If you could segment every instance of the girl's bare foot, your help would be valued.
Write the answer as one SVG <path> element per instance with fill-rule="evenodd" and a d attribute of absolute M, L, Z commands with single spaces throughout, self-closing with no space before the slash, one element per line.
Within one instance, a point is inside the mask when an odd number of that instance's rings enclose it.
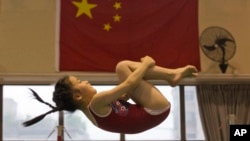
<path fill-rule="evenodd" d="M 198 75 L 198 71 L 195 66 L 189 65 L 186 66 L 181 68 L 177 68 L 170 79 L 168 81 L 171 86 L 176 86 L 180 80 L 186 77 L 194 77 Z"/>

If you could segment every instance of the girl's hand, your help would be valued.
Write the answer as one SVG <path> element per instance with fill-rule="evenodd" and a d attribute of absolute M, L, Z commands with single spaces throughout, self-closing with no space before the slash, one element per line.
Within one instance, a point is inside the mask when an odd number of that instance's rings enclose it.
<path fill-rule="evenodd" d="M 141 62 L 144 63 L 146 63 L 149 67 L 153 67 L 155 65 L 155 61 L 152 57 L 148 56 L 144 56 L 146 57 L 141 58 Z"/>

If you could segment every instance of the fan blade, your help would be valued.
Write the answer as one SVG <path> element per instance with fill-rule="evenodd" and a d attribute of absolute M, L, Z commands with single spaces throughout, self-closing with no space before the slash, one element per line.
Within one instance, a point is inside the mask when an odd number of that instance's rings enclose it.
<path fill-rule="evenodd" d="M 220 47 L 225 47 L 225 43 L 229 41 L 231 42 L 235 42 L 231 39 L 227 38 L 221 38 L 219 39 L 218 39 L 214 42 Z"/>
<path fill-rule="evenodd" d="M 213 44 L 213 46 L 209 46 L 203 45 L 203 47 L 209 51 L 213 51 L 217 49 L 216 48 Z"/>

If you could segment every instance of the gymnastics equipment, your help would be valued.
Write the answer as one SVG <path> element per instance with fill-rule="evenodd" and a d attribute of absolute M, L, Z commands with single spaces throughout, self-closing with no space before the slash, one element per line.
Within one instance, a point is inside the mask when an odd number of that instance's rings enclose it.
<path fill-rule="evenodd" d="M 66 133 L 68 137 L 72 140 L 72 139 L 70 135 L 64 127 L 64 113 L 63 111 L 59 111 L 58 121 L 59 121 L 57 128 L 57 141 L 64 141 L 64 133 Z M 54 133 L 56 129 L 53 129 L 51 133 L 48 135 L 47 139 Z"/>

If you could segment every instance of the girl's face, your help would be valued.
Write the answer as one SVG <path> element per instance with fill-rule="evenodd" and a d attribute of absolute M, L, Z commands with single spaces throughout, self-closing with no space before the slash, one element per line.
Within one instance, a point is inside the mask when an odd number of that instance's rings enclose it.
<path fill-rule="evenodd" d="M 72 84 L 74 89 L 78 90 L 81 94 L 94 94 L 96 93 L 96 89 L 94 89 L 88 81 L 83 81 L 74 76 L 70 76 L 69 79 Z"/>

